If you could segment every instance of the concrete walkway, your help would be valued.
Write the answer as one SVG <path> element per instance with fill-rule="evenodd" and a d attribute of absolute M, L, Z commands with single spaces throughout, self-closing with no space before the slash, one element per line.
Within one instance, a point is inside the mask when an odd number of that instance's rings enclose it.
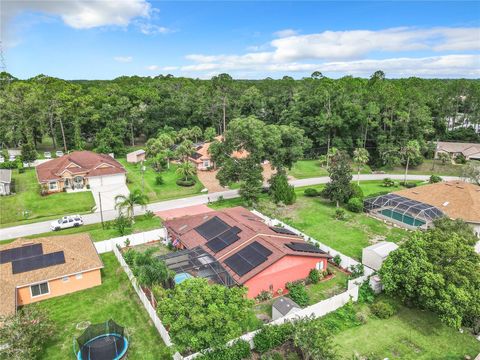
<path fill-rule="evenodd" d="M 153 212 L 157 212 L 196 205 L 206 204 L 212 201 L 217 201 L 221 196 L 225 199 L 235 198 L 239 196 L 238 190 L 229 190 L 219 192 L 166 201 L 149 204 L 144 210 L 140 207 L 135 207 L 135 215 L 143 214 L 147 209 Z M 50 224 L 52 220 L 36 223 L 0 229 L 0 240 L 11 239 L 50 231 Z M 310 186 L 328 183 L 330 178 L 326 176 L 323 177 L 312 178 L 289 181 L 293 186 L 298 187 Z M 360 176 L 360 181 L 378 180 L 382 180 L 387 177 L 396 180 L 403 180 L 405 175 L 397 174 L 365 174 Z M 101 223 L 101 213 L 95 211 L 95 213 L 83 215 L 85 224 Z M 114 210 L 103 211 L 103 221 L 115 219 L 118 212 Z M 408 175 L 408 180 L 421 181 L 429 180 L 430 175 Z M 445 181 L 453 180 L 459 180 L 459 177 L 441 176 Z M 356 181 L 358 176 L 354 175 L 352 181 Z"/>

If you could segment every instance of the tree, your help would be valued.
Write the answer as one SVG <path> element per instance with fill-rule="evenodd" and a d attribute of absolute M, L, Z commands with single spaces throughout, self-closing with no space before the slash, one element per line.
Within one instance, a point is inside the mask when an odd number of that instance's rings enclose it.
<path fill-rule="evenodd" d="M 270 180 L 270 193 L 272 198 L 275 203 L 282 203 L 286 205 L 290 205 L 294 203 L 296 199 L 295 188 L 291 185 L 289 185 L 287 177 L 284 172 L 277 172 Z"/>
<path fill-rule="evenodd" d="M 444 152 L 439 152 L 437 156 L 438 158 L 444 166 L 448 161 L 450 161 L 450 157 L 448 153 Z"/>
<path fill-rule="evenodd" d="M 215 128 L 211 127 L 207 127 L 205 130 L 203 135 L 205 143 L 206 142 L 212 142 L 214 139 L 216 135 L 216 131 Z"/>
<path fill-rule="evenodd" d="M 133 219 L 134 215 L 134 207 L 138 205 L 145 206 L 148 202 L 148 197 L 144 194 L 139 189 L 135 189 L 127 195 L 117 195 L 115 198 L 115 209 L 118 209 L 120 213 L 125 210 L 128 217 Z"/>
<path fill-rule="evenodd" d="M 263 183 L 262 166 L 256 163 L 250 159 L 242 159 L 240 162 L 241 164 L 239 168 L 242 175 L 239 193 L 242 198 L 247 204 L 251 205 L 257 202 L 261 194 L 262 188 Z M 235 167 L 231 167 L 232 171 Z"/>
<path fill-rule="evenodd" d="M 420 146 L 417 140 L 411 140 L 407 142 L 407 143 L 402 149 L 401 151 L 406 161 L 405 170 L 404 184 L 408 183 L 407 182 L 407 179 L 409 164 L 412 158 L 415 158 L 420 156 Z"/>
<path fill-rule="evenodd" d="M 353 160 L 357 165 L 357 184 L 360 185 L 360 175 L 361 167 L 367 164 L 369 160 L 369 155 L 368 151 L 364 148 L 356 148 L 354 152 L 354 155 Z"/>
<path fill-rule="evenodd" d="M 463 178 L 467 179 L 473 183 L 479 185 L 480 187 L 480 165 L 472 161 L 467 164 L 467 166 L 463 168 L 462 174 Z"/>
<path fill-rule="evenodd" d="M 184 140 L 177 148 L 175 152 L 177 157 L 185 162 L 189 156 L 190 157 L 193 154 L 195 150 L 193 144 L 194 143 L 190 140 Z"/>
<path fill-rule="evenodd" d="M 34 147 L 33 141 L 29 138 L 27 142 L 22 145 L 21 152 L 22 161 L 25 162 L 32 163 L 36 160 L 37 156 L 37 153 Z"/>
<path fill-rule="evenodd" d="M 188 161 L 184 161 L 177 166 L 176 172 L 183 180 L 188 181 L 188 180 L 193 178 L 196 173 L 196 168 L 192 163 Z"/>
<path fill-rule="evenodd" d="M 292 339 L 293 344 L 300 352 L 303 360 L 334 360 L 338 358 L 333 340 L 332 332 L 318 319 L 308 318 L 303 318 L 305 319 L 297 320 L 294 324 L 294 329 Z"/>
<path fill-rule="evenodd" d="M 330 165 L 328 169 L 330 180 L 330 182 L 326 184 L 324 191 L 325 195 L 332 201 L 336 202 L 338 208 L 340 203 L 345 203 L 350 198 L 351 192 L 351 188 L 350 183 L 352 178 L 348 155 L 343 151 L 338 151 L 331 159 Z"/>
<path fill-rule="evenodd" d="M 407 304 L 412 304 L 437 313 L 441 320 L 452 327 L 458 328 L 463 325 L 469 326 L 480 321 L 480 255 L 475 252 L 470 236 L 466 236 L 461 232 L 454 231 L 460 226 L 456 224 L 443 224 L 438 227 L 424 232 L 416 232 L 396 250 L 392 252 L 382 266 L 380 274 L 385 290 L 388 294 L 398 297 Z M 452 220 L 442 220 L 447 222 Z"/>
<path fill-rule="evenodd" d="M 191 139 L 195 141 L 196 144 L 202 137 L 203 135 L 203 133 L 202 129 L 198 126 L 195 126 L 190 129 L 190 135 Z"/>
<path fill-rule="evenodd" d="M 222 346 L 228 341 L 240 336 L 248 328 L 250 319 L 254 316 L 252 308 L 253 301 L 246 298 L 246 287 L 228 287 L 216 284 L 209 284 L 207 279 L 201 278 L 193 278 L 176 285 L 174 289 L 168 290 L 166 295 L 157 306 L 157 311 L 165 326 L 170 329 L 172 340 L 181 352 L 196 351 L 210 347 Z"/>
<path fill-rule="evenodd" d="M 55 332 L 53 322 L 49 319 L 48 314 L 39 308 L 34 306 L 27 306 L 19 310 L 14 314 L 4 317 L 0 317 L 0 337 L 2 345 L 7 344 L 9 345 L 0 352 L 0 357 L 7 359 L 20 360 L 38 359 L 44 350 L 46 343 L 50 341 Z"/>

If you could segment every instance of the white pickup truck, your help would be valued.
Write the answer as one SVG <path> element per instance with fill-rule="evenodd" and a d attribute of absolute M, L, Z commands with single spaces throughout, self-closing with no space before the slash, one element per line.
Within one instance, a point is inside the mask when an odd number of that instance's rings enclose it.
<path fill-rule="evenodd" d="M 83 225 L 83 220 L 81 216 L 79 215 L 73 215 L 71 216 L 65 216 L 58 220 L 52 222 L 51 225 L 51 230 L 53 231 L 57 231 L 63 229 L 74 227 L 77 227 Z"/>

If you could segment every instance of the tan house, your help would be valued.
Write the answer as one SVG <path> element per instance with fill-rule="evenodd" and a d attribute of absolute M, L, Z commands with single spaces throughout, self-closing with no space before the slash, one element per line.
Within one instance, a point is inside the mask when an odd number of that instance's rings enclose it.
<path fill-rule="evenodd" d="M 113 185 L 125 185 L 126 181 L 126 171 L 123 166 L 109 155 L 99 154 L 89 151 L 74 151 L 74 152 L 52 160 L 42 163 L 36 167 L 37 177 L 44 193 L 50 193 L 59 192 L 65 190 L 80 190 L 90 187 L 94 187 Z"/>
<path fill-rule="evenodd" d="M 468 160 L 480 160 L 480 144 L 476 143 L 471 143 L 449 142 L 440 142 L 440 140 L 437 144 L 437 150 L 436 148 L 435 158 L 438 158 L 438 153 L 446 153 L 451 157 L 449 158 L 455 159 L 459 155 L 463 155 Z"/>
<path fill-rule="evenodd" d="M 127 154 L 126 158 L 128 163 L 137 163 L 141 162 L 145 160 L 146 154 L 145 150 L 141 149 L 134 151 Z"/>
<path fill-rule="evenodd" d="M 88 234 L 77 234 L 73 235 L 34 239 L 19 239 L 6 245 L 0 246 L 0 316 L 14 314 L 18 306 L 24 305 L 90 288 L 102 284 L 101 271 L 103 264 Z"/>
<path fill-rule="evenodd" d="M 204 171 L 210 170 L 215 168 L 215 164 L 212 160 L 209 151 L 210 145 L 214 142 L 207 142 L 197 146 L 194 154 L 188 159 L 196 166 L 197 170 Z M 236 151 L 232 153 L 232 157 L 239 159 L 244 158 L 248 156 L 248 151 Z M 214 140 L 222 141 L 222 136 L 217 136 Z"/>

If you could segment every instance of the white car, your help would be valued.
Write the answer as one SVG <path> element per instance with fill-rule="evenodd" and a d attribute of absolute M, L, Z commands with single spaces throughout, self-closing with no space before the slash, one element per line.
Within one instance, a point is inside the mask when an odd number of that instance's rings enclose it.
<path fill-rule="evenodd" d="M 51 152 L 47 151 L 49 152 L 44 152 L 44 158 L 47 159 L 51 159 L 52 155 L 51 157 Z"/>
<path fill-rule="evenodd" d="M 57 157 L 62 157 L 64 155 L 63 151 L 58 150 L 58 152 L 57 150 L 55 154 L 56 156 Z"/>
<path fill-rule="evenodd" d="M 79 215 L 74 215 L 70 216 L 65 216 L 62 218 L 51 223 L 51 230 L 53 231 L 57 231 L 63 229 L 74 227 L 77 227 L 83 225 L 83 220 L 81 216 Z"/>

